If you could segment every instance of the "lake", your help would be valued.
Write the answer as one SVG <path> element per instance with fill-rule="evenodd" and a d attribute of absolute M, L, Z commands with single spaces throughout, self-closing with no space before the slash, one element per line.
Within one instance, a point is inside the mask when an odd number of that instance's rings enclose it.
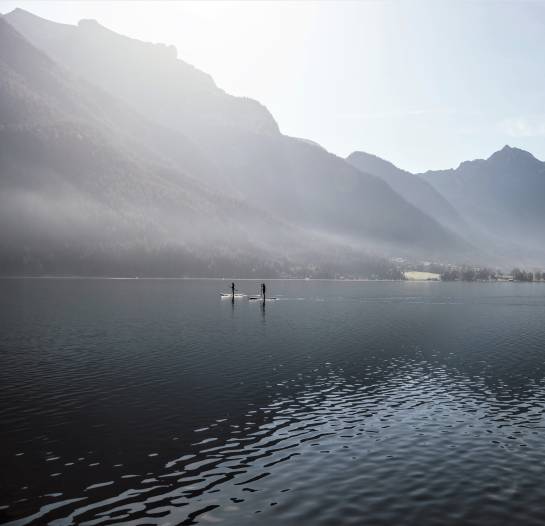
<path fill-rule="evenodd" d="M 0 417 L 1 421 L 0 522 L 9 524 L 94 525 L 262 524 L 315 525 L 545 524 L 545 284 L 300 281 L 267 281 L 267 291 L 280 299 L 266 303 L 219 299 L 230 282 L 211 280 L 0 279 Z M 238 288 L 251 294 L 258 293 L 258 281 L 237 281 Z"/>

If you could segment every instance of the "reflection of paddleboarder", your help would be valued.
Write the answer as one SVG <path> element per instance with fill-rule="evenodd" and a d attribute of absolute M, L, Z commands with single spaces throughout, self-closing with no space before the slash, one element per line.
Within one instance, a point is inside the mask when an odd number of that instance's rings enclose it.
<path fill-rule="evenodd" d="M 266 294 L 266 287 L 265 283 L 262 283 L 261 286 L 261 293 L 263 300 L 265 300 Z"/>

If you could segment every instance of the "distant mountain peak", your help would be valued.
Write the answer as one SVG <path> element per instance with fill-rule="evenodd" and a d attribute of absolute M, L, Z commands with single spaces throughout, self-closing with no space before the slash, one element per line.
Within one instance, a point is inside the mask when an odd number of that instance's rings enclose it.
<path fill-rule="evenodd" d="M 5 19 L 33 45 L 44 52 L 51 58 L 107 92 L 122 99 L 147 117 L 192 137 L 201 132 L 205 134 L 211 128 L 234 131 L 238 133 L 279 134 L 278 125 L 266 107 L 252 99 L 229 95 L 218 87 L 211 76 L 179 58 L 175 46 L 159 43 L 147 42 L 120 34 L 91 19 L 83 19 L 77 25 L 61 24 L 44 19 L 22 10 L 16 10 L 5 15 Z"/>
<path fill-rule="evenodd" d="M 501 161 L 499 162 L 529 160 L 539 162 L 531 153 L 525 150 L 505 145 L 502 149 L 495 152 L 486 160 L 491 161 Z"/>
<path fill-rule="evenodd" d="M 63 25 L 65 24 L 50 21 L 31 12 L 18 7 L 3 15 L 6 19 L 15 19 L 19 21 L 27 21 L 40 22 L 46 24 L 52 24 Z"/>
<path fill-rule="evenodd" d="M 504 147 L 490 155 L 487 159 L 480 159 L 469 160 L 461 162 L 456 169 L 444 170 L 443 173 L 456 173 L 462 170 L 470 170 L 479 169 L 482 167 L 497 165 L 506 166 L 513 165 L 526 165 L 543 164 L 534 155 L 527 151 L 516 147 L 505 145 Z M 432 170 L 425 173 L 430 174 L 437 173 Z"/>
<path fill-rule="evenodd" d="M 39 18 L 41 18 L 36 15 L 19 7 L 14 8 L 11 12 L 5 14 L 12 16 L 13 15 L 23 15 L 31 17 Z"/>
<path fill-rule="evenodd" d="M 96 19 L 81 19 L 78 23 L 79 28 L 80 27 L 90 27 L 94 28 L 103 27 Z"/>

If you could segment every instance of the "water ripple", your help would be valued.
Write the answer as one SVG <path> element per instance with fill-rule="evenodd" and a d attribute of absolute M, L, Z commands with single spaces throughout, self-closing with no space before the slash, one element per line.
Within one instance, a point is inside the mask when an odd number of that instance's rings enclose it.
<path fill-rule="evenodd" d="M 263 313 L 241 304 L 194 303 L 213 289 L 209 283 L 145 284 L 138 282 L 88 286 L 77 282 L 55 288 L 54 305 L 46 300 L 50 285 L 18 285 L 4 293 L 16 307 L 0 337 L 3 496 L 0 502 L 0 522 L 13 525 L 206 524 L 370 524 L 544 524 L 545 518 L 541 481 L 545 475 L 544 430 L 545 375 L 544 348 L 545 292 L 515 287 L 477 288 L 384 284 L 346 288 L 346 284 L 285 284 L 282 301 L 267 307 L 267 324 L 259 323 Z"/>

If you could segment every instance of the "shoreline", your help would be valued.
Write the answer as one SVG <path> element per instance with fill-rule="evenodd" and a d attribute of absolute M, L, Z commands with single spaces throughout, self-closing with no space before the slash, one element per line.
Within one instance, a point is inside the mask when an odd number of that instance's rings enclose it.
<path fill-rule="evenodd" d="M 175 277 L 145 276 L 141 277 L 119 276 L 35 276 L 15 275 L 13 276 L 0 276 L 0 280 L 98 280 L 145 281 L 158 280 L 195 281 L 199 280 L 206 281 L 324 281 L 347 282 L 362 282 L 379 283 L 383 282 L 402 283 L 485 283 L 493 284 L 502 283 L 522 283 L 545 284 L 545 280 L 523 281 L 491 280 L 441 280 L 433 279 L 425 280 L 407 279 L 403 280 L 397 279 L 340 278 L 277 278 L 255 277 L 250 278 L 236 277 Z"/>

